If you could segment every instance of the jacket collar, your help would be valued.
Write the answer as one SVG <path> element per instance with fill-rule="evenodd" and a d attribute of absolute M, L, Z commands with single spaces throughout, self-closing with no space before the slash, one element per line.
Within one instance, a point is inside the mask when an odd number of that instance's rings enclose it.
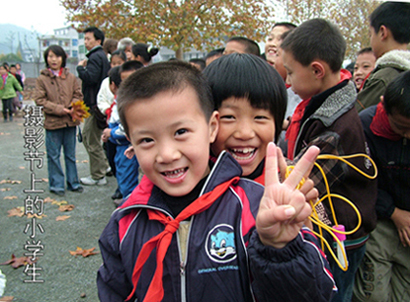
<path fill-rule="evenodd" d="M 313 118 L 321 120 L 326 127 L 331 126 L 338 118 L 344 114 L 354 106 L 356 100 L 357 94 L 356 89 L 353 82 L 349 80 L 345 86 L 337 90 L 328 96 L 321 106 L 316 110 L 312 117 Z"/>
<path fill-rule="evenodd" d="M 392 67 L 401 70 L 410 70 L 410 51 L 402 50 L 391 50 L 380 57 L 376 62 L 376 66 L 375 70 L 377 70 L 384 67 Z"/>
<path fill-rule="evenodd" d="M 86 55 L 88 57 L 93 53 L 99 51 L 99 50 L 103 50 L 103 49 L 101 45 L 98 45 L 96 46 L 89 51 Z"/>
<path fill-rule="evenodd" d="M 46 69 L 41 70 L 40 74 L 47 76 L 51 78 L 56 78 L 56 76 L 51 72 L 50 71 L 47 67 Z M 68 69 L 67 68 L 63 68 L 63 71 L 61 75 L 61 78 L 65 79 L 67 75 L 68 71 Z"/>
<path fill-rule="evenodd" d="M 166 203 L 163 199 L 159 188 L 154 185 L 146 176 L 144 176 L 138 186 L 134 190 L 126 201 L 118 208 L 121 210 L 126 210 L 132 208 L 137 208 L 141 207 L 148 208 L 153 208 L 165 211 L 170 214 L 171 213 Z M 213 190 L 218 185 L 233 178 L 233 177 L 242 175 L 242 168 L 228 152 L 224 151 L 219 156 L 206 179 L 205 183 L 201 191 L 200 195 Z"/>

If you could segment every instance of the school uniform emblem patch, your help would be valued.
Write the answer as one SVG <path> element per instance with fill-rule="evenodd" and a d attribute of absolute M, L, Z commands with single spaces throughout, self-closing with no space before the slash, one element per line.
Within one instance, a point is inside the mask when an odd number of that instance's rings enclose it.
<path fill-rule="evenodd" d="M 225 224 L 221 224 L 216 226 L 209 232 L 207 237 L 205 249 L 208 256 L 212 261 L 219 263 L 227 263 L 237 258 L 235 242 L 233 227 L 229 225 Z"/>

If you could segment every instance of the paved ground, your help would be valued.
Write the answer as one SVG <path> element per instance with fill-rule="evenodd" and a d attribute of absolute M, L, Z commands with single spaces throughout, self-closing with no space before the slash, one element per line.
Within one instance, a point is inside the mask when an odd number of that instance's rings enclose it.
<path fill-rule="evenodd" d="M 50 203 L 45 203 L 43 218 L 35 221 L 43 227 L 44 232 L 37 226 L 35 238 L 36 242 L 40 241 L 44 246 L 43 255 L 38 258 L 37 267 L 42 268 L 41 275 L 36 279 L 43 279 L 45 283 L 25 283 L 24 280 L 33 280 L 24 271 L 24 266 L 15 269 L 10 266 L 0 266 L 0 269 L 7 278 L 6 288 L 3 296 L 13 296 L 15 302 L 78 301 L 98 301 L 96 286 L 96 273 L 102 261 L 100 254 L 85 258 L 81 256 L 73 257 L 68 251 L 75 251 L 77 246 L 86 249 L 94 248 L 99 252 L 98 239 L 110 216 L 115 207 L 110 197 L 116 188 L 115 178 L 109 177 L 107 186 L 97 187 L 85 187 L 83 194 L 68 192 L 62 197 L 50 194 L 46 183 L 37 184 L 36 189 L 43 189 L 44 193 L 37 194 L 42 198 L 50 197 L 58 201 L 66 201 L 76 207 L 70 212 L 60 212 L 57 205 Z M 27 241 L 31 240 L 31 228 L 25 233 L 26 226 L 34 221 L 26 217 L 8 217 L 8 211 L 14 208 L 24 206 L 24 201 L 28 194 L 22 190 L 30 188 L 30 162 L 24 160 L 24 132 L 23 119 L 21 115 L 12 122 L 4 123 L 0 120 L 0 264 L 10 259 L 12 254 L 19 258 L 28 252 L 23 248 Z M 82 144 L 77 144 L 77 165 L 80 178 L 89 174 L 88 156 Z M 34 169 L 35 178 L 47 178 L 47 168 L 46 159 L 44 155 L 44 166 L 40 169 Z M 22 182 L 17 184 L 1 183 L 2 180 L 17 180 Z M 56 221 L 57 216 L 70 215 L 66 221 Z M 45 150 L 44 145 L 41 150 Z"/>

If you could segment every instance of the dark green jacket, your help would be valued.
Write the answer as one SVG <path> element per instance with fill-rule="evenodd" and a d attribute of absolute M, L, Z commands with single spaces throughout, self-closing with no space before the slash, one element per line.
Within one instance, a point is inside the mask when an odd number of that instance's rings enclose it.
<path fill-rule="evenodd" d="M 0 88 L 3 87 L 3 89 L 0 89 L 0 99 L 8 99 L 16 97 L 16 90 L 21 91 L 23 90 L 17 79 L 10 73 L 8 73 L 4 87 L 3 86 L 3 79 L 0 75 Z"/>
<path fill-rule="evenodd" d="M 401 50 L 393 50 L 386 53 L 376 61 L 376 66 L 365 83 L 363 89 L 359 92 L 355 106 L 358 111 L 359 112 L 366 108 L 378 104 L 382 95 L 383 95 L 387 85 L 403 71 L 410 70 L 410 52 Z"/>

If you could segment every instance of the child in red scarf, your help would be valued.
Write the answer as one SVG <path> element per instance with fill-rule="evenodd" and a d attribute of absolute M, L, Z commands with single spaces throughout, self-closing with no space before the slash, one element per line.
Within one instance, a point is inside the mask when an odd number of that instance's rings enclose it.
<path fill-rule="evenodd" d="M 362 111 L 360 115 L 371 154 L 379 169 L 378 182 L 378 195 L 376 203 L 376 208 L 378 219 L 376 228 L 371 234 L 366 246 L 366 254 L 357 274 L 354 292 L 354 301 L 398 301 L 404 297 L 409 287 L 410 280 L 410 158 L 410 70 L 401 74 L 388 85 L 380 103 Z"/>
<path fill-rule="evenodd" d="M 118 109 L 122 125 L 134 148 L 135 154 L 145 174 L 141 182 L 112 216 L 100 239 L 101 252 L 104 262 L 99 271 L 97 281 L 100 301 L 127 301 L 271 301 L 273 296 L 276 301 L 303 301 L 307 297 L 316 301 L 328 301 L 332 294 L 333 282 L 325 260 L 315 244 L 316 240 L 301 226 L 311 210 L 302 192 L 294 189 L 309 170 L 319 150 L 311 148 L 296 166 L 294 171 L 283 183 L 279 182 L 277 171 L 277 150 L 272 143 L 267 146 L 265 187 L 247 179 L 239 178 L 242 169 L 229 153 L 223 152 L 214 163 L 209 162 L 209 148 L 218 131 L 218 112 L 214 110 L 211 92 L 201 72 L 187 63 L 176 61 L 158 63 L 138 70 L 122 83 L 117 95 Z"/>
<path fill-rule="evenodd" d="M 288 80 L 293 91 L 304 100 L 297 106 L 286 134 L 288 144 L 287 157 L 293 160 L 302 154 L 307 146 L 316 145 L 321 148 L 321 153 L 340 155 L 348 155 L 360 153 L 366 153 L 365 139 L 362 126 L 357 112 L 354 107 L 356 99 L 356 89 L 349 72 L 341 69 L 346 47 L 346 43 L 338 28 L 324 19 L 313 19 L 303 23 L 286 37 L 281 45 L 283 62 L 288 74 Z M 348 168 L 340 162 L 327 161 L 320 164 L 325 167 L 325 172 L 329 182 L 331 192 L 344 196 L 354 203 L 359 210 L 363 220 L 360 228 L 345 241 L 349 266 L 348 270 L 344 272 L 329 258 L 339 291 L 333 301 L 347 301 L 351 299 L 354 275 L 365 251 L 365 243 L 370 232 L 374 229 L 376 222 L 375 204 L 376 196 L 376 182 L 369 180 L 358 173 Z M 359 220 L 350 205 L 336 198 L 332 198 L 338 223 L 345 225 L 346 230 L 353 230 L 357 225 Z M 310 176 L 314 181 L 321 197 L 325 194 L 323 178 L 316 168 Z M 363 158 L 351 162 L 362 171 L 367 171 L 371 167 L 366 167 Z M 326 199 L 324 205 L 333 224 L 335 223 L 329 203 Z"/>

